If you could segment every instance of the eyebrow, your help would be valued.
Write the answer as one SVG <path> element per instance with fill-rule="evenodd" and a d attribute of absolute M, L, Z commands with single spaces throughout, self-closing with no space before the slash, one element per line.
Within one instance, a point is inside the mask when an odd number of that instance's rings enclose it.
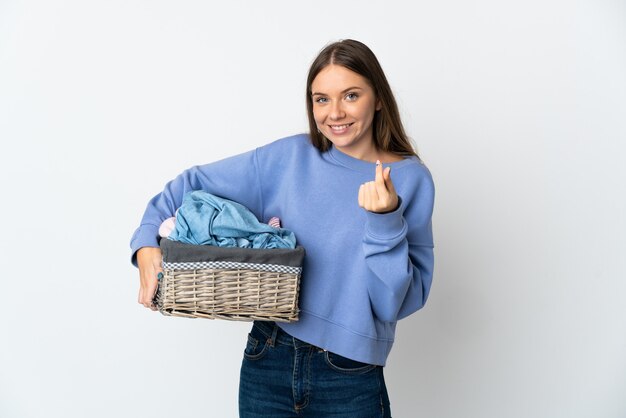
<path fill-rule="evenodd" d="M 357 86 L 353 86 L 346 89 L 341 92 L 342 94 L 348 92 L 348 91 L 357 89 L 359 90 L 363 90 L 362 88 Z M 321 95 L 327 95 L 324 93 L 314 92 L 313 91 L 312 96 Z"/>

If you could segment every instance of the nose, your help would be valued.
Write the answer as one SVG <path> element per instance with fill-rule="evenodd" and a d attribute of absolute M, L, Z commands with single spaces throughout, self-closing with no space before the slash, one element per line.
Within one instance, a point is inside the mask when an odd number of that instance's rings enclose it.
<path fill-rule="evenodd" d="M 329 116 L 331 120 L 339 120 L 345 117 L 345 112 L 344 112 L 340 101 L 333 101 L 331 105 Z"/>

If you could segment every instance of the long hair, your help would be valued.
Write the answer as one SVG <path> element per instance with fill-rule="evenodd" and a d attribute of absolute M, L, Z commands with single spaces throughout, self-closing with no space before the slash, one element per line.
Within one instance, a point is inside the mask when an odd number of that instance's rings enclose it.
<path fill-rule="evenodd" d="M 320 52 L 311 65 L 307 78 L 306 93 L 306 101 L 311 143 L 323 153 L 330 148 L 331 143 L 317 128 L 313 114 L 312 83 L 321 70 L 332 64 L 342 66 L 364 77 L 372 88 L 382 106 L 380 110 L 375 112 L 373 123 L 373 140 L 377 149 L 400 155 L 413 155 L 419 158 L 404 130 L 400 117 L 396 101 L 380 64 L 373 52 L 364 44 L 358 41 L 350 39 L 345 39 L 328 45 Z"/>

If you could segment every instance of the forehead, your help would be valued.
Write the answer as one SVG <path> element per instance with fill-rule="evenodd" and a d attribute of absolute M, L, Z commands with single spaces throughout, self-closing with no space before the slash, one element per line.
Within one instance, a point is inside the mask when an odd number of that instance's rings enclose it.
<path fill-rule="evenodd" d="M 345 67 L 337 65 L 331 64 L 322 69 L 315 78 L 311 85 L 312 92 L 325 92 L 329 93 L 335 91 L 341 91 L 347 88 L 354 87 L 360 87 L 364 89 L 371 89 L 368 82 L 364 77 Z"/>

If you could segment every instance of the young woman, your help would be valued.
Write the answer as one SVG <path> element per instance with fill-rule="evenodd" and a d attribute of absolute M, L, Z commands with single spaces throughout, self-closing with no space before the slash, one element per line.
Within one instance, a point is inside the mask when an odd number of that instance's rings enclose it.
<path fill-rule="evenodd" d="M 246 153 L 186 170 L 150 201 L 143 218 L 131 241 L 133 261 L 140 269 L 139 303 L 150 309 L 162 260 L 157 241 L 158 226 L 180 206 L 184 193 L 193 190 L 203 190 L 245 205 L 263 222 L 276 215 L 306 250 L 300 293 L 300 320 L 292 323 L 255 322 L 248 337 L 241 369 L 239 400 L 241 417 L 390 417 L 390 407 L 382 371 L 394 340 L 396 322 L 424 306 L 431 286 L 433 267 L 433 243 L 431 221 L 435 189 L 430 174 L 413 149 L 404 131 L 395 100 L 378 60 L 368 47 L 354 39 L 328 44 L 311 64 L 306 87 L 306 100 L 310 132 L 281 139 Z"/>

